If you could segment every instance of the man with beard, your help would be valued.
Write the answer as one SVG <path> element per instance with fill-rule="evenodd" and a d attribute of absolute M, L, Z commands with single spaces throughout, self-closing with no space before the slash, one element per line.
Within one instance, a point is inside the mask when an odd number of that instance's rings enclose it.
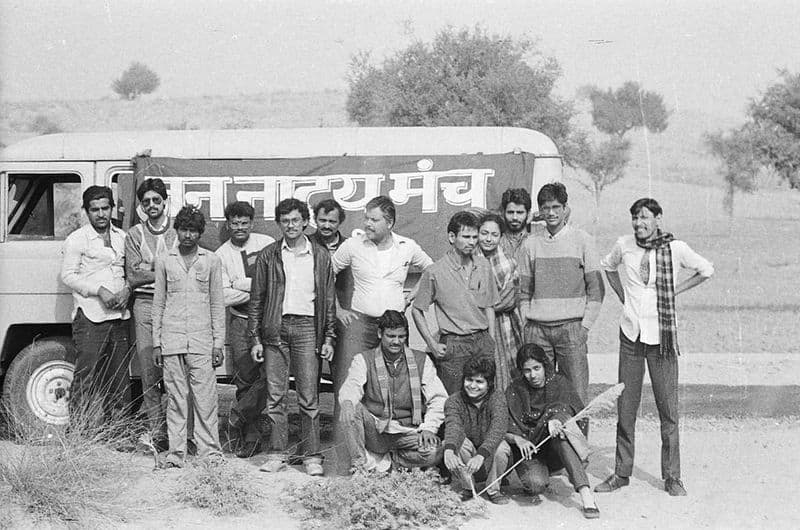
<path fill-rule="evenodd" d="M 125 265 L 127 280 L 134 292 L 133 314 L 135 325 L 137 358 L 139 363 L 143 393 L 141 410 L 145 412 L 151 432 L 157 445 L 162 445 L 166 438 L 160 386 L 162 378 L 161 369 L 152 362 L 153 337 L 152 328 L 152 306 L 155 276 L 155 262 L 157 257 L 164 257 L 170 249 L 175 246 L 177 235 L 174 228 L 170 227 L 166 207 L 168 203 L 168 196 L 166 186 L 160 178 L 150 178 L 143 181 L 137 189 L 139 204 L 137 211 L 141 218 L 139 223 L 133 226 L 128 232 L 125 242 Z"/>
<path fill-rule="evenodd" d="M 619 238 L 610 252 L 601 262 L 610 286 L 624 306 L 620 324 L 619 381 L 626 385 L 617 403 L 618 415 L 616 442 L 616 460 L 614 473 L 594 489 L 598 492 L 609 492 L 628 485 L 633 471 L 635 424 L 640 401 L 645 364 L 649 373 L 661 425 L 661 473 L 665 489 L 672 496 L 686 496 L 686 491 L 681 481 L 679 444 L 678 407 L 678 354 L 675 297 L 709 279 L 715 271 L 712 264 L 670 233 L 661 230 L 662 208 L 653 198 L 642 198 L 632 204 L 630 211 L 634 234 Z M 678 283 L 677 278 L 683 268 L 691 275 Z"/>
<path fill-rule="evenodd" d="M 122 408 L 125 383 L 127 379 L 128 329 L 127 320 L 130 316 L 127 305 L 131 290 L 124 277 L 124 259 L 125 233 L 111 224 L 111 214 L 114 204 L 112 191 L 109 187 L 91 186 L 82 195 L 83 204 L 89 223 L 71 233 L 65 241 L 61 277 L 64 284 L 72 290 L 74 303 L 72 332 L 77 352 L 74 375 L 71 388 L 70 407 L 72 411 L 89 406 L 92 392 L 103 399 L 105 412 Z"/>
<path fill-rule="evenodd" d="M 439 375 L 448 393 L 453 394 L 461 389 L 464 364 L 472 357 L 494 357 L 496 347 L 494 339 L 494 305 L 500 300 L 490 264 L 480 253 L 473 253 L 477 246 L 479 222 L 472 212 L 462 211 L 452 215 L 447 228 L 451 250 L 425 271 L 420 280 L 418 293 L 412 308 L 412 315 L 419 331 L 436 361 Z M 424 312 L 433 303 L 440 334 L 437 341 L 430 331 Z"/>
<path fill-rule="evenodd" d="M 230 313 L 228 336 L 233 360 L 233 381 L 236 387 L 236 404 L 232 407 L 229 419 L 231 438 L 236 449 L 237 456 L 244 458 L 250 457 L 259 451 L 261 442 L 260 419 L 261 410 L 241 413 L 241 409 L 258 402 L 257 395 L 245 400 L 244 395 L 250 392 L 258 394 L 266 391 L 265 381 L 260 379 L 260 364 L 255 362 L 250 355 L 247 332 L 247 311 L 255 262 L 259 252 L 275 240 L 270 236 L 252 232 L 255 210 L 248 202 L 238 201 L 230 204 L 225 208 L 226 225 L 231 237 L 217 249 L 216 254 L 221 260 L 224 302 Z M 236 442 L 243 438 L 241 445 Z M 249 422 L 244 418 L 254 418 Z"/>
<path fill-rule="evenodd" d="M 167 409 L 167 424 L 169 447 L 166 463 L 167 467 L 182 467 L 186 456 L 188 416 L 194 417 L 194 437 L 199 457 L 221 456 L 218 428 L 218 399 L 215 370 L 223 363 L 225 336 L 225 312 L 222 285 L 222 267 L 220 259 L 212 252 L 200 247 L 198 243 L 205 227 L 205 218 L 201 211 L 190 205 L 179 210 L 174 221 L 178 242 L 177 248 L 172 248 L 165 257 L 156 259 L 155 286 L 152 310 L 153 328 L 153 362 L 163 369 L 164 384 L 169 398 Z"/>
<path fill-rule="evenodd" d="M 444 405 L 447 395 L 430 360 L 424 352 L 413 350 L 408 347 L 408 321 L 400 311 L 388 310 L 378 319 L 379 346 L 354 356 L 338 398 L 341 408 L 341 420 L 347 445 L 354 468 L 387 472 L 393 464 L 407 468 L 436 465 L 441 459 L 441 444 L 436 434 L 444 419 Z"/>
<path fill-rule="evenodd" d="M 529 220 L 531 208 L 531 198 L 529 192 L 523 188 L 509 188 L 504 191 L 501 198 L 500 212 L 506 224 L 506 230 L 501 238 L 500 245 L 505 255 L 514 258 L 519 268 L 524 252 L 524 243 L 529 236 Z"/>

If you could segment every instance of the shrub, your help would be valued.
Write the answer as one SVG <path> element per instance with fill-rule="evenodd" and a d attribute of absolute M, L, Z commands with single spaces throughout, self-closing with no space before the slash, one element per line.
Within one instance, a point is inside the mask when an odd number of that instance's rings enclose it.
<path fill-rule="evenodd" d="M 249 475 L 245 470 L 235 467 L 223 459 L 204 459 L 186 468 L 179 488 L 175 495 L 176 500 L 184 504 L 209 511 L 216 516 L 234 516 L 254 512 L 258 509 L 258 500 L 259 495 Z"/>
<path fill-rule="evenodd" d="M 63 132 L 61 126 L 46 115 L 42 114 L 37 114 L 29 125 L 29 130 L 40 135 L 54 134 Z"/>
<path fill-rule="evenodd" d="M 160 79 L 158 75 L 143 63 L 137 62 L 133 62 L 120 78 L 113 81 L 111 87 L 113 91 L 119 95 L 121 99 L 128 100 L 133 100 L 144 94 L 149 94 L 156 90 L 160 83 Z"/>
<path fill-rule="evenodd" d="M 339 478 L 287 487 L 288 507 L 309 519 L 315 520 L 318 526 L 360 529 L 386 529 L 447 526 L 454 527 L 470 518 L 481 514 L 484 508 L 483 502 L 461 502 L 459 498 L 449 487 L 445 487 L 436 471 L 398 471 L 387 475 L 359 472 L 348 478 Z"/>

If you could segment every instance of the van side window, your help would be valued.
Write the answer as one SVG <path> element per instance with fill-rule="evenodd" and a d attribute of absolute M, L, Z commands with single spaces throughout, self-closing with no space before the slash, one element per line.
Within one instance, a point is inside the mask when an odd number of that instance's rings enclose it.
<path fill-rule="evenodd" d="M 82 224 L 81 203 L 81 183 L 80 176 L 75 174 L 8 174 L 8 235 L 15 239 L 37 239 L 46 238 L 63 239 Z"/>

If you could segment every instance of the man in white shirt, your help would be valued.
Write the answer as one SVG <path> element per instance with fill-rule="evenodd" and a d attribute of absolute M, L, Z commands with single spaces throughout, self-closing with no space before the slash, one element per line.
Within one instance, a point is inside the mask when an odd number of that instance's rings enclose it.
<path fill-rule="evenodd" d="M 672 496 L 683 496 L 687 494 L 680 477 L 680 463 L 678 417 L 678 354 L 675 296 L 700 284 L 712 276 L 715 270 L 710 262 L 693 251 L 685 242 L 673 239 L 672 234 L 661 231 L 662 208 L 655 199 L 644 198 L 636 201 L 630 209 L 634 234 L 619 238 L 610 252 L 601 262 L 610 286 L 624 305 L 620 328 L 619 380 L 626 386 L 618 402 L 618 413 L 615 473 L 594 489 L 598 492 L 610 492 L 627 485 L 633 469 L 636 414 L 639 408 L 644 371 L 646 362 L 661 423 L 661 472 L 666 491 Z M 689 277 L 678 282 L 678 274 L 682 269 L 689 272 Z"/>
<path fill-rule="evenodd" d="M 247 311 L 255 262 L 259 252 L 275 240 L 270 236 L 252 232 L 255 210 L 248 202 L 238 201 L 229 204 L 225 209 L 226 223 L 230 238 L 217 249 L 216 253 L 222 262 L 222 272 L 224 303 L 229 310 L 228 338 L 232 354 L 233 368 L 233 381 L 236 387 L 236 396 L 237 402 L 231 410 L 229 421 L 232 433 L 231 440 L 237 446 L 242 439 L 242 444 L 235 448 L 237 456 L 247 458 L 257 453 L 260 449 L 261 437 L 259 417 L 261 410 L 240 414 L 241 409 L 259 402 L 258 394 L 266 392 L 266 381 L 260 378 L 260 365 L 251 358 L 247 332 Z M 245 399 L 244 396 L 251 392 L 257 395 Z M 246 418 L 256 418 L 248 422 Z"/>
<path fill-rule="evenodd" d="M 106 412 L 124 407 L 123 399 L 127 378 L 129 343 L 127 321 L 130 317 L 127 305 L 131 290 L 126 282 L 124 269 L 125 233 L 111 224 L 111 212 L 114 206 L 112 189 L 101 186 L 90 186 L 83 194 L 83 204 L 89 223 L 71 233 L 65 241 L 61 278 L 64 284 L 73 290 L 74 305 L 72 331 L 77 353 L 70 400 L 71 409 L 76 412 L 92 405 L 93 398 L 102 397 Z"/>
<path fill-rule="evenodd" d="M 388 309 L 403 312 L 412 301 L 414 291 L 407 299 L 404 293 L 404 284 L 411 265 L 423 270 L 432 264 L 432 260 L 415 241 L 391 232 L 396 220 L 395 206 L 389 197 L 379 195 L 367 203 L 364 216 L 364 233 L 355 235 L 343 242 L 332 257 L 332 265 L 336 274 L 349 267 L 352 271 L 354 286 L 351 310 L 339 309 L 338 315 L 342 330 L 339 351 L 334 364 L 335 390 L 340 387 L 347 375 L 347 371 L 353 356 L 360 352 L 376 348 L 380 342 L 378 331 L 378 319 Z"/>

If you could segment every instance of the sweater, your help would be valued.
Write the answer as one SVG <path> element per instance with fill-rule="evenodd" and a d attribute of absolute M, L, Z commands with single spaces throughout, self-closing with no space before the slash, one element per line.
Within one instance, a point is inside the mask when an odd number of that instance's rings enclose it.
<path fill-rule="evenodd" d="M 477 453 L 481 455 L 488 461 L 494 454 L 498 446 L 503 440 L 508 428 L 508 410 L 504 393 L 499 391 L 492 391 L 485 397 L 481 406 L 477 408 L 462 391 L 450 395 L 445 404 L 445 431 L 444 450 L 451 449 L 457 454 L 466 437 L 470 440 L 477 449 Z"/>

